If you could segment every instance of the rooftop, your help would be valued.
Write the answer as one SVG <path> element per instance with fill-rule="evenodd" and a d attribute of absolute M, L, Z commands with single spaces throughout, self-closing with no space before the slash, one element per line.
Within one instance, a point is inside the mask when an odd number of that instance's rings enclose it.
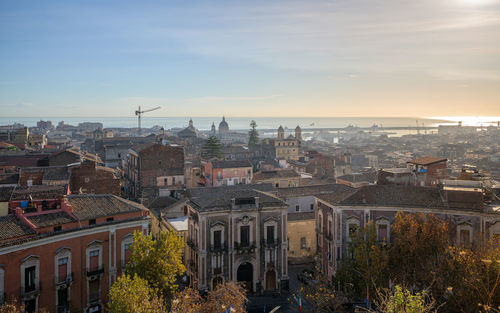
<path fill-rule="evenodd" d="M 355 190 L 355 189 L 346 185 L 340 184 L 324 184 L 320 185 L 314 185 L 294 187 L 282 188 L 278 189 L 278 195 L 281 197 L 292 198 L 290 197 L 310 196 L 314 196 L 323 194 L 338 193 L 351 192 Z"/>
<path fill-rule="evenodd" d="M 338 179 L 354 183 L 360 182 L 364 182 L 373 183 L 377 180 L 377 172 L 373 171 L 372 172 L 360 173 L 354 173 L 341 176 L 336 179 Z"/>
<path fill-rule="evenodd" d="M 187 216 L 183 216 L 183 217 L 168 219 L 167 220 L 170 225 L 177 231 L 187 231 L 188 229 L 188 218 Z"/>
<path fill-rule="evenodd" d="M 99 217 L 116 215 L 118 214 L 132 212 L 147 211 L 147 209 L 142 205 L 138 203 L 124 199 L 114 195 L 70 195 L 66 197 L 68 202 L 73 208 L 73 214 L 79 219 L 85 220 L 86 219 L 93 219 Z"/>
<path fill-rule="evenodd" d="M 28 235 L 32 235 L 36 232 L 24 224 L 14 215 L 8 215 L 6 216 L 0 216 L 0 240 L 6 240 L 12 238 L 18 237 L 22 237 Z"/>
<path fill-rule="evenodd" d="M 63 186 L 55 185 L 34 185 L 36 186 L 18 187 L 15 188 L 12 194 L 11 200 L 28 200 L 31 196 L 31 199 L 59 199 L 63 197 L 63 196 L 67 194 L 67 185 Z"/>
<path fill-rule="evenodd" d="M 419 158 L 406 162 L 408 163 L 420 165 L 429 165 L 437 163 L 446 162 L 447 160 L 446 158 L 442 158 L 426 157 L 421 157 L 423 158 Z"/>
<path fill-rule="evenodd" d="M 222 169 L 227 168 L 245 168 L 249 167 L 252 168 L 252 164 L 247 160 L 224 160 L 218 161 L 212 161 L 212 164 L 213 168 L 218 168 Z"/>
<path fill-rule="evenodd" d="M 228 210 L 233 208 L 233 199 L 248 199 L 257 197 L 259 198 L 258 203 L 260 208 L 267 207 L 285 207 L 286 203 L 274 195 L 275 190 L 272 184 L 250 184 L 246 185 L 241 185 L 217 187 L 212 187 L 192 188 L 187 191 L 192 206 L 199 211 Z"/>
<path fill-rule="evenodd" d="M 255 173 L 253 177 L 254 182 L 255 181 L 272 179 L 281 178 L 295 178 L 300 177 L 300 174 L 299 174 L 293 170 L 285 169 L 283 170 L 263 171 Z"/>

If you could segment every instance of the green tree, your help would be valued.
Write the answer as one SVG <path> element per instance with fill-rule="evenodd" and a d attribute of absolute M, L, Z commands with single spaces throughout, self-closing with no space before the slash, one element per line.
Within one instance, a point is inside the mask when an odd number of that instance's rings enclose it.
<path fill-rule="evenodd" d="M 218 139 L 214 136 L 210 136 L 206 141 L 202 148 L 202 157 L 207 158 L 217 157 L 218 158 L 222 157 L 221 146 L 221 145 Z"/>
<path fill-rule="evenodd" d="M 387 266 L 389 262 L 389 255 L 385 243 L 378 243 L 376 228 L 373 222 L 369 222 L 364 228 L 355 233 L 351 234 L 351 242 L 348 248 L 348 254 L 353 257 L 347 257 L 340 266 L 337 276 L 337 278 L 345 288 L 344 290 L 348 293 L 354 294 L 360 297 L 366 298 L 368 292 L 368 297 L 375 297 L 377 288 L 388 286 L 388 275 Z"/>
<path fill-rule="evenodd" d="M 177 282 L 178 276 L 185 271 L 185 267 L 182 261 L 182 257 L 184 245 L 184 241 L 182 237 L 178 236 L 174 230 L 161 232 L 159 238 L 153 239 L 152 235 L 145 236 L 142 232 L 138 231 L 134 232 L 134 241 L 130 248 L 130 259 L 125 271 L 131 275 L 137 275 L 141 278 L 147 281 L 151 288 L 158 291 L 160 295 L 163 299 L 170 299 L 178 287 Z"/>
<path fill-rule="evenodd" d="M 420 313 L 437 312 L 436 302 L 429 297 L 426 291 L 418 292 L 413 294 L 408 290 L 396 284 L 394 291 L 386 291 L 379 292 L 379 300 L 377 300 L 377 309 L 370 312 L 397 313 Z"/>
<path fill-rule="evenodd" d="M 109 299 L 108 308 L 110 313 L 162 313 L 167 311 L 163 308 L 163 303 L 156 293 L 149 285 L 147 281 L 135 275 L 133 277 L 123 273 L 112 286 L 109 292 Z"/>
<path fill-rule="evenodd" d="M 258 132 L 256 129 L 257 125 L 255 121 L 253 119 L 250 124 L 251 130 L 250 128 L 249 135 L 249 140 L 248 145 L 254 145 L 258 144 L 259 141 Z"/>

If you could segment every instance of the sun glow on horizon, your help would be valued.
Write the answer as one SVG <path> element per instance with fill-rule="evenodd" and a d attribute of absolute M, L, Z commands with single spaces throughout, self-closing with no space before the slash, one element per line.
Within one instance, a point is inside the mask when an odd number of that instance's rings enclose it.
<path fill-rule="evenodd" d="M 457 123 L 462 121 L 462 125 L 467 126 L 497 126 L 500 120 L 500 116 L 441 116 L 437 117 L 428 117 L 431 119 L 436 119 L 445 120 Z"/>

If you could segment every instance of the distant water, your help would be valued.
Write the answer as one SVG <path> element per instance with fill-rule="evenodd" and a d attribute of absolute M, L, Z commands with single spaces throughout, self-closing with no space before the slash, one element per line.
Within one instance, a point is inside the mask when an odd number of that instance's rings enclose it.
<path fill-rule="evenodd" d="M 231 130 L 245 130 L 249 128 L 249 124 L 251 120 L 255 120 L 259 129 L 276 129 L 281 125 L 285 128 L 292 130 L 298 125 L 303 128 L 337 128 L 346 127 L 350 125 L 362 127 L 369 127 L 375 124 L 381 127 L 400 127 L 417 126 L 417 120 L 419 126 L 435 127 L 439 124 L 450 123 L 450 120 L 412 117 L 312 117 L 305 118 L 295 117 L 285 117 L 281 118 L 273 117 L 225 117 Z M 137 127 L 137 117 L 57 117 L 53 118 L 21 117 L 0 117 L 0 125 L 7 125 L 15 123 L 20 123 L 26 126 L 36 126 L 36 122 L 40 120 L 50 120 L 54 125 L 63 120 L 65 124 L 76 125 L 82 122 L 102 122 L 105 128 L 124 128 Z M 190 117 L 142 117 L 142 127 L 151 127 L 158 125 L 167 129 L 174 128 L 187 127 Z M 201 130 L 209 130 L 213 122 L 217 128 L 223 117 L 192 117 L 194 126 Z"/>

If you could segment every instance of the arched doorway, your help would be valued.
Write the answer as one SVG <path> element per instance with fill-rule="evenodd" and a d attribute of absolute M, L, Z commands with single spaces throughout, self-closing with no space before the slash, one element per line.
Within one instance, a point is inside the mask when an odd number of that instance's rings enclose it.
<path fill-rule="evenodd" d="M 241 282 L 248 291 L 252 292 L 253 290 L 253 269 L 252 264 L 251 264 L 247 262 L 241 264 L 238 268 L 237 273 L 237 282 Z"/>
<path fill-rule="evenodd" d="M 218 277 L 213 278 L 212 285 L 212 290 L 214 290 L 218 287 L 217 286 L 223 283 L 223 281 L 222 277 L 218 276 Z"/>
<path fill-rule="evenodd" d="M 274 291 L 276 288 L 276 272 L 273 270 L 268 270 L 266 273 L 266 290 L 269 291 Z"/>

